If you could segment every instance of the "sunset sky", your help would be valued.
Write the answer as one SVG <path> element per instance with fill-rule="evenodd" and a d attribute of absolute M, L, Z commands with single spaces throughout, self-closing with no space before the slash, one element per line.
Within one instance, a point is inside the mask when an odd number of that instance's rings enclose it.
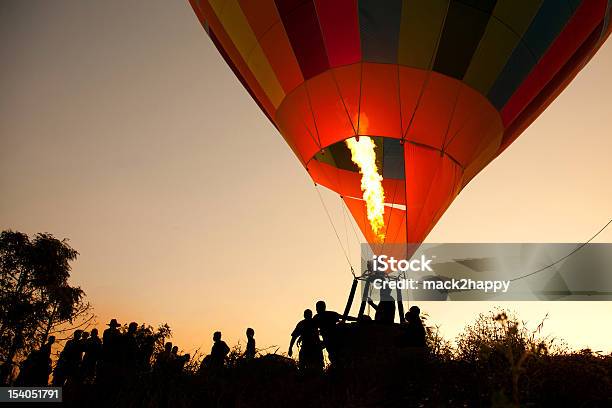
<path fill-rule="evenodd" d="M 84 289 L 97 314 L 100 328 L 115 316 L 120 322 L 169 323 L 175 332 L 173 341 L 187 352 L 200 347 L 208 351 L 214 330 L 221 330 L 228 344 L 245 343 L 245 328 L 254 327 L 259 348 L 276 345 L 286 352 L 289 335 L 305 309 L 323 298 L 333 310 L 342 311 L 351 282 L 350 271 L 310 178 L 284 141 L 227 67 L 198 21 L 187 1 L 80 0 L 32 1 L 1 1 L 0 7 L 0 227 L 29 233 L 48 232 L 65 239 L 81 254 L 73 266 L 72 281 Z M 610 131 L 612 112 L 612 43 L 608 42 L 556 101 L 519 139 L 465 188 L 427 238 L 427 242 L 579 242 L 587 240 L 612 217 L 612 139 Z M 516 311 L 533 328 L 549 312 L 544 332 L 566 339 L 570 346 L 612 351 L 612 302 L 524 302 L 503 305 Z M 465 325 L 494 305 L 482 302 L 419 304 L 450 339 Z M 326 191 L 321 191 L 336 223 L 344 225 L 339 198 Z M 594 241 L 612 242 L 612 226 Z M 352 237 L 351 260 L 358 259 L 359 246 Z"/>

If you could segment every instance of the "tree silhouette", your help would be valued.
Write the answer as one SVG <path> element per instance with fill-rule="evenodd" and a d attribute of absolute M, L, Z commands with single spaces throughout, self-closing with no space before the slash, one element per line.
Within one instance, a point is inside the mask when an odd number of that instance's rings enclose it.
<path fill-rule="evenodd" d="M 84 302 L 84 291 L 79 287 L 70 286 L 69 281 L 71 269 L 70 263 L 77 258 L 78 252 L 70 246 L 66 240 L 59 240 L 47 233 L 36 234 L 32 239 L 23 233 L 7 230 L 0 233 L 0 358 L 2 365 L 0 369 L 0 383 L 5 384 L 10 380 L 16 362 L 22 360 L 26 353 L 44 343 L 50 334 L 63 332 L 71 328 L 65 328 L 81 317 L 86 322 L 93 320 L 90 305 Z"/>

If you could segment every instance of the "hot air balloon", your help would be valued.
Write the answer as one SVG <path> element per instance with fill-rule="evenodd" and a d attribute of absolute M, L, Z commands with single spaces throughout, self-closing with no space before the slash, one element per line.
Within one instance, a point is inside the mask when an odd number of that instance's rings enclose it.
<path fill-rule="evenodd" d="M 221 55 L 270 121 L 274 124 L 316 184 L 329 188 L 341 196 L 369 244 L 381 243 L 421 243 L 461 190 L 524 131 L 562 91 L 600 47 L 609 34 L 609 2 L 604 0 L 361 0 L 190 0 L 192 7 Z"/>

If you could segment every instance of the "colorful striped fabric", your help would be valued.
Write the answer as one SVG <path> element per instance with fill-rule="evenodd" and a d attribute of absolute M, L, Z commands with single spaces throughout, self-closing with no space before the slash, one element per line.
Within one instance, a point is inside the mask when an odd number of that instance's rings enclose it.
<path fill-rule="evenodd" d="M 460 190 L 508 145 L 547 107 L 599 48 L 609 34 L 608 17 L 610 6 L 605 0 L 221 0 L 189 0 L 222 55 L 316 181 L 341 194 L 367 238 L 374 238 L 365 224 L 357 171 L 342 141 L 357 135 L 373 136 L 390 206 L 405 205 L 409 210 L 390 209 L 388 229 L 393 227 L 397 238 L 386 238 L 398 242 L 421 242 Z"/>

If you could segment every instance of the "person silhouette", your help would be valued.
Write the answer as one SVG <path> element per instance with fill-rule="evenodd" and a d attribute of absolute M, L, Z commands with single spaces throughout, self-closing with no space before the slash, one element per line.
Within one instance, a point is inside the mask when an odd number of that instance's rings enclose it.
<path fill-rule="evenodd" d="M 139 371 L 144 372 L 148 372 L 151 368 L 151 359 L 154 353 L 155 349 L 155 343 L 156 339 L 152 334 L 150 330 L 147 330 L 139 336 L 139 343 L 137 361 L 137 366 Z"/>
<path fill-rule="evenodd" d="M 225 360 L 230 350 L 226 343 L 222 339 L 222 332 L 218 331 L 214 333 L 213 338 L 214 343 L 212 347 L 209 361 L 211 369 L 219 369 L 224 367 Z"/>
<path fill-rule="evenodd" d="M 172 346 L 170 353 L 170 359 L 168 365 L 169 373 L 176 375 L 182 372 L 185 365 L 190 359 L 190 354 L 180 355 L 178 346 Z"/>
<path fill-rule="evenodd" d="M 86 350 L 86 345 L 89 338 L 90 333 L 86 331 L 83 331 L 80 339 L 77 345 L 79 354 L 79 358 L 78 365 L 75 371 L 75 380 L 79 383 L 83 382 L 82 371 L 82 363 L 84 354 Z"/>
<path fill-rule="evenodd" d="M 112 362 L 118 360 L 118 350 L 120 341 L 121 333 L 119 330 L 120 325 L 116 319 L 111 319 L 108 325 L 109 327 L 103 331 L 103 358 L 105 362 Z"/>
<path fill-rule="evenodd" d="M 323 368 L 323 360 L 322 345 L 319 336 L 319 330 L 316 323 L 313 318 L 311 309 L 306 309 L 303 314 L 304 319 L 299 322 L 291 334 L 291 339 L 288 351 L 288 356 L 291 357 L 293 353 L 293 346 L 296 342 L 300 348 L 298 362 L 298 366 L 300 370 L 306 370 L 321 371 Z"/>
<path fill-rule="evenodd" d="M 36 367 L 34 374 L 34 385 L 41 386 L 47 386 L 49 382 L 49 376 L 52 371 L 52 366 L 51 353 L 52 345 L 55 343 L 56 337 L 52 335 L 48 339 L 46 344 L 41 347 L 37 356 Z"/>
<path fill-rule="evenodd" d="M 97 364 L 101 356 L 102 350 L 102 342 L 98 335 L 98 328 L 91 329 L 90 337 L 86 339 L 84 346 L 84 353 L 81 368 L 81 377 L 83 382 L 90 383 L 95 377 Z"/>
<path fill-rule="evenodd" d="M 119 348 L 117 352 L 120 357 L 121 373 L 125 378 L 131 378 L 135 375 L 137 370 L 138 352 L 139 351 L 138 344 L 136 337 L 136 333 L 139 325 L 135 322 L 131 322 L 128 326 L 127 331 L 119 337 L 118 348 Z"/>
<path fill-rule="evenodd" d="M 172 342 L 166 342 L 163 351 L 158 354 L 155 363 L 155 371 L 159 372 L 164 374 L 169 372 L 173 357 L 174 356 L 172 352 L 173 346 Z"/>
<path fill-rule="evenodd" d="M 171 350 L 170 366 L 171 368 L 172 373 L 174 374 L 178 371 L 178 367 L 180 363 L 180 357 L 178 354 L 179 349 L 178 346 L 174 345 Z"/>
<path fill-rule="evenodd" d="M 316 309 L 317 313 L 313 318 L 314 321 L 320 332 L 323 342 L 323 347 L 327 350 L 330 362 L 332 366 L 337 365 L 337 353 L 339 344 L 337 335 L 336 324 L 342 319 L 342 315 L 334 311 L 326 310 L 326 303 L 321 300 L 316 303 Z M 344 320 L 357 321 L 358 319 L 347 315 Z"/>
<path fill-rule="evenodd" d="M 19 366 L 19 372 L 16 378 L 15 383 L 16 386 L 31 386 L 33 381 L 32 376 L 33 378 L 36 367 L 35 367 L 37 356 L 38 350 L 33 350 L 27 357 Z"/>
<path fill-rule="evenodd" d="M 247 328 L 246 333 L 247 338 L 247 342 L 246 349 L 244 355 L 245 359 L 250 360 L 254 359 L 256 354 L 256 349 L 254 335 L 255 334 L 254 329 L 250 328 Z"/>
<path fill-rule="evenodd" d="M 21 366 L 19 374 L 16 380 L 16 385 L 21 386 L 47 386 L 49 374 L 51 373 L 51 361 L 50 357 L 52 344 L 56 341 L 54 336 L 49 336 L 47 343 L 43 344 L 40 349 L 31 352 Z"/>
<path fill-rule="evenodd" d="M 395 300 L 391 294 L 391 289 L 384 285 L 379 292 L 380 296 L 380 300 L 377 306 L 369 297 L 368 299 L 368 303 L 371 307 L 375 309 L 375 316 L 374 320 L 383 323 L 388 324 L 392 324 L 394 321 L 396 307 L 395 306 Z"/>
<path fill-rule="evenodd" d="M 76 330 L 73 335 L 73 338 L 67 341 L 60 355 L 54 372 L 53 383 L 54 386 L 63 386 L 68 381 L 72 381 L 78 373 L 81 361 L 82 352 L 81 350 L 80 341 L 82 334 L 82 330 Z"/>
<path fill-rule="evenodd" d="M 97 379 L 101 382 L 110 383 L 115 381 L 117 372 L 120 366 L 121 354 L 120 356 L 121 346 L 121 333 L 119 330 L 120 325 L 114 317 L 108 324 L 108 328 L 104 330 L 102 338 L 102 350 L 101 359 L 99 363 Z"/>
<path fill-rule="evenodd" d="M 124 345 L 129 347 L 127 351 L 133 351 L 134 348 L 134 352 L 137 347 L 135 336 L 138 328 L 138 324 L 136 322 L 132 322 L 128 325 L 128 329 L 127 331 L 124 335 L 123 337 L 125 341 Z"/>
<path fill-rule="evenodd" d="M 406 345 L 410 347 L 426 347 L 426 335 L 424 326 L 420 317 L 420 309 L 416 306 L 412 306 L 409 310 L 405 315 L 407 323 L 406 328 Z"/>

